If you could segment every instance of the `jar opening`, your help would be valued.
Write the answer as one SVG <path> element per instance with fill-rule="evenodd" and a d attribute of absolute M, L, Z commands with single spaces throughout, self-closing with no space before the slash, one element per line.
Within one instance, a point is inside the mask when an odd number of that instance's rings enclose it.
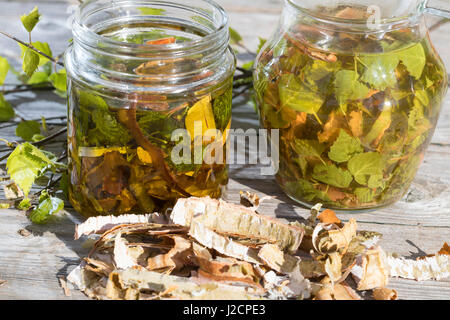
<path fill-rule="evenodd" d="M 213 1 L 207 0 L 138 1 L 126 0 L 109 1 L 105 0 L 89 0 L 80 5 L 74 19 L 74 40 L 79 42 L 86 46 L 103 49 L 104 51 L 137 54 L 155 55 L 162 56 L 166 54 L 171 54 L 199 50 L 206 45 L 210 48 L 212 43 L 219 46 L 228 41 L 228 19 L 224 10 Z M 175 39 L 166 43 L 159 43 L 153 44 L 152 40 L 167 38 Z"/>
<path fill-rule="evenodd" d="M 384 0 L 377 1 L 369 0 L 358 1 L 352 0 L 329 0 L 321 1 L 319 5 L 315 2 L 300 0 L 286 0 L 290 7 L 301 12 L 301 14 L 321 23 L 333 25 L 341 29 L 367 31 L 381 31 L 394 28 L 398 26 L 410 25 L 418 22 L 425 12 L 426 1 L 422 0 L 398 0 L 400 1 Z"/>

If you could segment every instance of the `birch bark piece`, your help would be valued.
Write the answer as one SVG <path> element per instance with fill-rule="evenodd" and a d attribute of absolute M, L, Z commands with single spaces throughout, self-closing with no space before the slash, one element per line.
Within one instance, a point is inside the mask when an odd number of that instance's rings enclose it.
<path fill-rule="evenodd" d="M 175 223 L 183 226 L 190 227 L 193 221 L 199 217 L 203 218 L 202 222 L 206 228 L 210 229 L 217 233 L 232 236 L 240 237 L 246 239 L 256 239 L 271 243 L 276 243 L 282 250 L 286 250 L 290 253 L 295 253 L 299 247 L 303 237 L 304 231 L 302 228 L 285 224 L 278 220 L 255 213 L 254 211 L 243 206 L 227 203 L 221 200 L 216 200 L 209 198 L 191 198 L 179 200 L 172 211 L 171 219 Z"/>

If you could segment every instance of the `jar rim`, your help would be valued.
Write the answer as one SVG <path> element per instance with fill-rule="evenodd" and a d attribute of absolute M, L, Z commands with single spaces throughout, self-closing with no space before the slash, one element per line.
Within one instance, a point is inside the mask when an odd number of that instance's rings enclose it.
<path fill-rule="evenodd" d="M 214 26 L 214 30 L 198 39 L 193 39 L 181 43 L 163 44 L 139 44 L 128 42 L 119 41 L 102 35 L 91 29 L 83 20 L 85 14 L 89 15 L 100 11 L 106 9 L 111 5 L 111 1 L 99 0 L 87 0 L 80 4 L 75 12 L 73 22 L 74 38 L 89 46 L 96 46 L 101 42 L 103 46 L 121 51 L 147 53 L 171 54 L 175 51 L 183 51 L 183 49 L 190 49 L 203 46 L 223 37 L 228 38 L 229 30 L 228 32 L 229 19 L 224 9 L 218 4 L 211 0 L 195 0 L 196 2 L 204 4 L 214 10 L 215 17 L 205 11 L 196 10 L 203 17 L 209 14 L 210 19 L 220 17 L 220 22 L 218 26 Z M 189 1 L 182 1 L 172 0 L 168 1 L 154 0 L 117 0 L 112 1 L 113 5 L 122 8 L 128 6 L 135 6 L 139 5 L 151 7 L 149 6 L 171 7 L 186 10 L 195 8 L 189 5 Z M 103 4 L 102 7 L 89 10 L 89 6 L 94 4 L 99 5 Z M 150 15 L 156 18 L 157 15 Z"/>
<path fill-rule="evenodd" d="M 351 19 L 338 17 L 334 17 L 310 10 L 295 2 L 297 0 L 284 0 L 291 6 L 303 14 L 316 21 L 327 24 L 331 24 L 343 28 L 366 30 L 372 32 L 382 32 L 387 29 L 391 29 L 396 26 L 414 23 L 425 13 L 426 1 L 422 1 L 412 14 L 389 18 L 382 18 L 376 22 L 376 28 L 368 28 L 368 19 Z"/>

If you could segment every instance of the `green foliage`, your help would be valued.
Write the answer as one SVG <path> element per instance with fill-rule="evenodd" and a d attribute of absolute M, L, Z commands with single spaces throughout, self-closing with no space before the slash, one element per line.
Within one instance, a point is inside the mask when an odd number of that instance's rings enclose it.
<path fill-rule="evenodd" d="M 44 173 L 48 169 L 56 169 L 55 163 L 48 158 L 43 152 L 34 146 L 26 142 L 17 146 L 16 148 L 8 158 L 7 163 L 7 171 L 11 178 L 23 192 L 26 198 L 29 193 L 32 186 L 36 178 Z"/>
<path fill-rule="evenodd" d="M 371 85 L 375 89 L 380 90 L 384 90 L 388 87 L 394 87 L 397 82 L 397 77 L 395 71 L 400 61 L 399 57 L 395 54 L 389 55 L 375 55 L 363 56 L 359 57 L 359 61 L 366 67 L 366 70 L 362 76 L 361 80 Z"/>
<path fill-rule="evenodd" d="M 364 150 L 359 140 L 353 137 L 348 134 L 342 129 L 338 138 L 332 146 L 328 155 L 330 159 L 338 163 L 346 162 L 352 158 L 355 155 L 362 153 Z"/>
<path fill-rule="evenodd" d="M 29 32 L 31 32 L 39 21 L 41 16 L 39 12 L 37 7 L 35 7 L 30 13 L 22 15 L 21 18 L 22 23 L 25 29 Z"/>
<path fill-rule="evenodd" d="M 314 167 L 313 178 L 321 182 L 335 187 L 342 188 L 348 188 L 353 180 L 352 176 L 349 172 L 334 165 L 324 164 L 319 164 Z"/>
<path fill-rule="evenodd" d="M 48 43 L 37 41 L 36 42 L 32 42 L 31 45 L 36 49 L 49 56 L 50 57 L 52 57 L 52 52 Z M 38 66 L 40 67 L 44 65 L 51 60 L 48 59 L 48 58 L 36 52 L 38 54 L 39 58 L 39 62 Z M 30 49 L 26 46 L 19 43 L 19 45 L 21 49 L 21 57 L 23 58 L 26 52 L 26 51 Z"/>
<path fill-rule="evenodd" d="M 60 198 L 50 196 L 47 191 L 43 191 L 39 199 L 39 203 L 37 207 L 32 211 L 30 215 L 30 219 L 33 223 L 38 224 L 45 224 L 59 212 L 64 209 L 64 203 Z"/>
<path fill-rule="evenodd" d="M 32 85 L 38 85 L 49 82 L 50 81 L 49 76 L 47 73 L 48 72 L 39 71 L 37 72 L 36 72 L 28 79 L 27 84 Z"/>
<path fill-rule="evenodd" d="M 57 91 L 65 93 L 67 90 L 67 78 L 66 69 L 64 68 L 57 72 L 50 75 L 49 79 Z"/>
<path fill-rule="evenodd" d="M 359 154 L 350 159 L 348 163 L 348 169 L 358 183 L 362 185 L 368 185 L 369 180 L 370 176 L 375 175 L 382 175 L 384 167 L 381 154 L 374 152 L 369 152 L 367 153 Z"/>
<path fill-rule="evenodd" d="M 147 15 L 152 15 L 161 16 L 165 15 L 166 11 L 167 10 L 154 8 L 144 7 L 139 7 L 138 10 L 142 13 L 140 14 Z"/>
<path fill-rule="evenodd" d="M 306 180 L 302 179 L 298 179 L 298 180 L 294 182 L 290 182 L 286 183 L 286 188 L 290 194 L 301 195 L 306 200 L 311 202 L 315 199 L 320 201 L 327 202 L 331 201 L 327 193 L 320 190 L 316 189 L 312 183 Z"/>
<path fill-rule="evenodd" d="M 281 104 L 282 107 L 287 107 L 299 112 L 303 112 L 316 115 L 319 110 L 322 106 L 324 101 L 316 92 L 312 90 L 301 82 L 292 74 L 286 74 L 281 76 L 281 79 L 279 83 L 279 92 Z"/>
<path fill-rule="evenodd" d="M 34 51 L 28 48 L 25 52 L 24 54 L 22 68 L 25 73 L 30 78 L 37 69 L 39 65 L 40 58 L 38 54 Z"/>
<path fill-rule="evenodd" d="M 26 141 L 33 141 L 33 137 L 41 133 L 40 124 L 39 122 L 35 121 L 23 121 L 19 123 L 19 124 L 16 128 L 16 135 Z"/>
<path fill-rule="evenodd" d="M 222 131 L 226 129 L 228 125 L 231 120 L 232 102 L 232 89 L 230 85 L 230 88 L 223 93 L 223 94 L 218 96 L 213 102 L 212 107 L 215 121 L 216 125 L 216 128 Z"/>
<path fill-rule="evenodd" d="M 372 189 L 364 188 L 356 188 L 355 190 L 355 194 L 357 197 L 360 203 L 369 203 L 373 201 L 375 194 Z"/>
<path fill-rule="evenodd" d="M 326 150 L 326 146 L 319 144 L 317 141 L 313 140 L 304 140 L 296 139 L 295 142 L 294 147 L 296 152 L 300 155 L 304 157 L 315 157 L 319 159 L 323 162 L 323 160 L 321 157 L 322 153 Z"/>
<path fill-rule="evenodd" d="M 14 118 L 15 116 L 15 112 L 10 103 L 6 101 L 3 95 L 3 94 L 0 93 L 0 122 L 5 122 L 10 120 Z"/>
<path fill-rule="evenodd" d="M 7 75 L 10 68 L 10 66 L 8 60 L 5 58 L 0 56 L 0 85 L 3 85 Z"/>
<path fill-rule="evenodd" d="M 131 139 L 130 135 L 124 126 L 119 123 L 116 118 L 113 114 L 106 110 L 97 109 L 92 112 L 92 118 L 96 126 L 97 131 L 96 136 L 100 144 L 111 146 L 120 146 L 125 144 Z"/>
<path fill-rule="evenodd" d="M 243 39 L 241 35 L 234 29 L 230 27 L 229 29 L 230 39 L 230 43 L 232 44 L 236 44 L 240 43 Z"/>
<path fill-rule="evenodd" d="M 426 57 L 424 49 L 421 43 L 418 43 L 406 50 L 399 51 L 398 54 L 400 60 L 405 66 L 410 74 L 417 79 L 421 78 L 426 62 Z"/>
<path fill-rule="evenodd" d="M 335 80 L 335 93 L 338 100 L 341 105 L 345 104 L 350 100 L 359 100 L 365 98 L 369 92 L 369 88 L 359 81 L 359 75 L 355 71 L 349 70 L 342 70 L 336 73 Z"/>

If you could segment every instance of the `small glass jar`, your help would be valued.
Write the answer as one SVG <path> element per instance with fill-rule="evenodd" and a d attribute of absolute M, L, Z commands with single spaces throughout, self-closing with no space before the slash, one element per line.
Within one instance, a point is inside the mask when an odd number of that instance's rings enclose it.
<path fill-rule="evenodd" d="M 308 207 L 320 202 L 329 208 L 346 211 L 367 210 L 389 205 L 401 199 L 410 187 L 433 135 L 438 120 L 442 102 L 447 90 L 447 76 L 444 65 L 430 42 L 423 13 L 428 12 L 449 16 L 449 12 L 425 8 L 426 0 L 379 1 L 327 0 L 320 3 L 300 0 L 286 0 L 279 27 L 262 49 L 257 59 L 255 74 L 255 89 L 262 127 L 280 130 L 280 169 L 277 175 L 277 182 L 291 198 Z"/>
<path fill-rule="evenodd" d="M 204 151 L 213 144 L 223 152 L 222 158 L 226 159 L 226 135 L 220 138 L 207 132 L 213 130 L 222 134 L 231 124 L 232 81 L 235 68 L 235 57 L 229 46 L 228 19 L 223 9 L 211 1 L 196 0 L 148 1 L 93 1 L 84 1 L 76 14 L 73 25 L 73 41 L 66 54 L 66 67 L 68 75 L 68 116 L 69 196 L 73 207 L 84 216 L 111 215 L 154 212 L 169 207 L 180 197 L 197 196 L 220 197 L 228 182 L 228 170 L 225 161 L 206 161 Z M 181 140 L 187 146 L 190 152 L 178 153 Z M 181 154 L 183 162 L 175 157 Z"/>

